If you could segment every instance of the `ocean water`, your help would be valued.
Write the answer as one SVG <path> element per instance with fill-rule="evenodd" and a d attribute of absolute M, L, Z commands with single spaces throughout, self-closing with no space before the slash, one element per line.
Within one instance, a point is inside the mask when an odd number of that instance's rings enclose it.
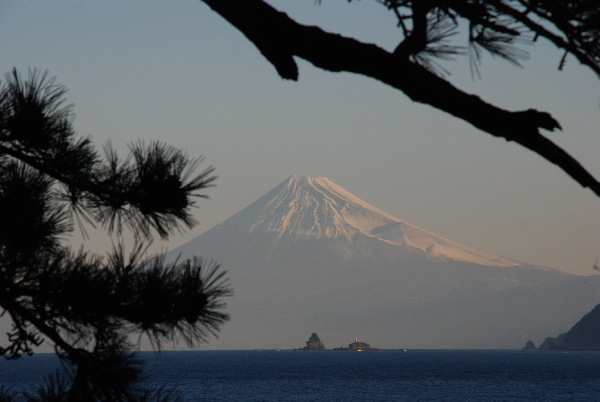
<path fill-rule="evenodd" d="M 600 353 L 491 350 L 391 350 L 368 352 L 302 352 L 266 350 L 261 351 L 169 351 L 160 353 L 144 352 L 140 354 L 146 361 L 145 372 L 149 384 L 166 384 L 177 388 L 186 401 L 600 401 Z M 0 385 L 16 390 L 31 389 L 43 382 L 44 375 L 60 367 L 56 357 L 50 354 L 40 354 L 14 361 L 0 361 Z"/>

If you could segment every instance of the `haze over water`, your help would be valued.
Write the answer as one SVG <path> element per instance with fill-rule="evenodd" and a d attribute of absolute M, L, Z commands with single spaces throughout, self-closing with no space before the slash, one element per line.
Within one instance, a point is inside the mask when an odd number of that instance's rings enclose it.
<path fill-rule="evenodd" d="M 357 337 L 381 348 L 522 348 L 529 339 L 538 345 L 546 338 L 565 332 L 600 301 L 600 277 L 581 277 L 476 250 L 419 228 L 372 206 L 326 178 L 292 176 L 225 221 L 167 255 L 168 260 L 183 259 L 198 255 L 218 261 L 227 272 L 236 295 L 226 302 L 231 318 L 218 338 L 210 342 L 211 347 L 221 349 L 287 348 L 305 341 L 307 334 L 316 332 L 331 345 L 340 346 Z"/>

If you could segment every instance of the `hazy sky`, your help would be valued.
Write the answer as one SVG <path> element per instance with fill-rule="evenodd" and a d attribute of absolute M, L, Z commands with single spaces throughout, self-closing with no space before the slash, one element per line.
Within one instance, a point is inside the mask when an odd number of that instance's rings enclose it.
<path fill-rule="evenodd" d="M 190 156 L 205 156 L 204 166 L 214 165 L 219 178 L 207 201 L 200 201 L 197 213 L 202 225 L 166 243 L 155 242 L 153 250 L 175 248 L 231 216 L 292 175 L 325 176 L 363 200 L 392 215 L 451 240 L 492 253 L 579 274 L 591 275 L 594 262 L 600 259 L 600 199 L 578 185 L 563 172 L 527 149 L 483 133 L 431 107 L 412 103 L 405 95 L 372 79 L 346 73 L 327 73 L 299 59 L 299 82 L 281 81 L 274 69 L 240 33 L 200 1 L 114 0 L 0 0 L 0 73 L 5 74 L 15 67 L 25 75 L 29 67 L 45 68 L 69 89 L 68 100 L 75 104 L 75 128 L 81 135 L 91 136 L 98 147 L 111 140 L 124 156 L 129 142 L 161 140 L 187 150 Z M 577 158 L 594 175 L 600 178 L 600 79 L 569 56 L 564 72 L 556 71 L 563 53 L 542 42 L 528 49 L 532 57 L 523 70 L 486 55 L 482 69 L 483 80 L 471 79 L 467 57 L 445 64 L 455 85 L 492 103 L 513 110 L 533 108 L 550 112 L 564 129 L 548 136 Z M 391 49 L 401 40 L 393 15 L 371 0 L 352 2 L 325 0 L 317 7 L 314 0 L 274 1 L 270 2 L 299 20 Z M 111 245 L 97 235 L 86 245 L 100 251 Z M 76 232 L 72 242 L 77 245 L 81 236 Z"/>

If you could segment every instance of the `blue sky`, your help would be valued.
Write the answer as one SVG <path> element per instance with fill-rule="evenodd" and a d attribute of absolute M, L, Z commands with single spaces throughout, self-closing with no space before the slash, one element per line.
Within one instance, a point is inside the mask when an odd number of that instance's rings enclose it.
<path fill-rule="evenodd" d="M 240 33 L 200 1 L 116 0 L 1 0 L 0 5 L 0 73 L 5 74 L 15 67 L 25 75 L 29 66 L 47 70 L 69 89 L 68 100 L 75 104 L 75 129 L 99 146 L 111 140 L 124 156 L 129 142 L 161 140 L 186 150 L 190 156 L 205 156 L 204 166 L 214 165 L 219 176 L 216 188 L 208 190 L 211 200 L 200 200 L 196 214 L 202 225 L 182 235 L 173 236 L 168 243 L 155 242 L 151 251 L 175 248 L 231 216 L 292 175 L 325 176 L 363 200 L 392 215 L 451 240 L 492 253 L 579 274 L 591 275 L 594 262 L 600 259 L 600 199 L 532 152 L 488 135 L 429 106 L 415 104 L 401 93 L 369 78 L 346 73 L 327 73 L 299 59 L 299 82 L 281 81 L 274 69 Z M 455 85 L 509 110 L 534 108 L 552 113 L 564 129 L 548 136 L 577 158 L 594 175 L 600 178 L 600 79 L 570 57 L 563 72 L 556 71 L 562 54 L 543 42 L 527 47 L 532 56 L 523 70 L 486 55 L 481 71 L 483 79 L 471 79 L 467 57 L 445 64 Z M 372 0 L 348 2 L 325 0 L 317 7 L 313 1 L 271 1 L 269 2 L 299 20 L 391 49 L 401 40 L 392 15 Z M 110 248 L 110 242 L 97 232 L 85 246 L 100 251 Z M 76 232 L 71 240 L 74 245 L 81 244 L 81 236 Z"/>

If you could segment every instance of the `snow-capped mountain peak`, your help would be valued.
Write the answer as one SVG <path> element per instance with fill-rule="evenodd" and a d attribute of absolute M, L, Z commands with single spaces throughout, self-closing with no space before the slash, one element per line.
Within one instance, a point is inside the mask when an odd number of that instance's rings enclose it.
<path fill-rule="evenodd" d="M 421 250 L 426 256 L 474 263 L 482 265 L 507 267 L 521 265 L 516 261 L 485 253 L 443 238 L 412 225 L 382 211 L 353 195 L 325 177 L 307 177 L 293 176 L 221 224 L 206 232 L 201 238 L 219 233 L 222 238 L 214 243 L 238 241 L 243 249 L 252 244 L 251 255 L 263 248 L 267 259 L 278 254 L 278 243 L 285 244 L 283 253 L 293 253 L 298 260 L 303 258 L 293 245 L 294 241 L 321 240 L 326 242 L 311 242 L 314 253 L 333 241 L 345 260 L 366 253 L 377 258 L 380 253 L 387 253 L 383 258 L 394 259 L 392 255 L 406 251 Z"/>
<path fill-rule="evenodd" d="M 276 188 L 277 192 L 272 199 L 268 200 L 261 206 L 258 218 L 250 230 L 255 231 L 264 230 L 276 232 L 281 236 L 285 234 L 300 237 L 317 237 L 335 238 L 342 236 L 350 238 L 357 232 L 368 233 L 377 227 L 389 224 L 398 220 L 354 196 L 339 186 L 324 177 L 305 177 L 293 176 Z"/>

